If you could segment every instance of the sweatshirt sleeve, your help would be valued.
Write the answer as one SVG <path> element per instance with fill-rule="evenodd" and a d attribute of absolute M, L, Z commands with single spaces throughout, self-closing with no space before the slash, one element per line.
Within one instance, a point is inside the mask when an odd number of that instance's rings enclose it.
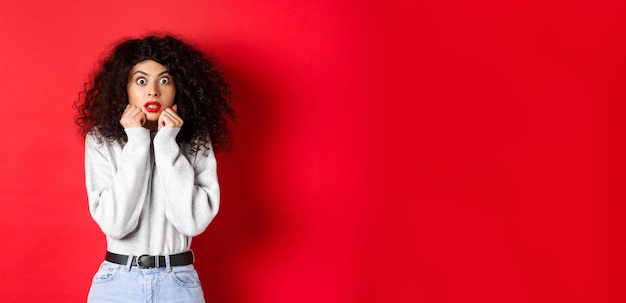
<path fill-rule="evenodd" d="M 147 198 L 147 191 L 150 178 L 150 131 L 142 127 L 124 129 L 129 139 L 121 150 L 121 158 L 117 159 L 114 155 L 115 150 L 111 143 L 105 141 L 100 145 L 91 133 L 86 139 L 85 157 L 86 185 L 89 203 L 89 209 L 92 217 L 100 227 L 104 234 L 113 238 L 120 239 L 132 232 L 137 226 L 141 212 Z"/>
<path fill-rule="evenodd" d="M 155 164 L 161 173 L 159 183 L 165 189 L 166 197 L 166 208 L 165 213 L 167 218 L 177 229 L 182 234 L 188 236 L 196 236 L 204 231 L 217 213 L 219 205 L 219 187 L 217 178 L 216 161 L 212 148 L 205 152 L 201 150 L 196 153 L 193 165 L 182 153 L 175 139 L 181 128 L 162 127 L 153 140 L 154 146 Z"/>

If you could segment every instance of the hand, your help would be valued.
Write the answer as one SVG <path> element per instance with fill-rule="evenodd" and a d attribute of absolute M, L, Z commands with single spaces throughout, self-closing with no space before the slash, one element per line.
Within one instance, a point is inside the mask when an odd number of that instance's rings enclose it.
<path fill-rule="evenodd" d="M 173 128 L 180 128 L 183 124 L 183 120 L 178 116 L 177 111 L 177 105 L 173 105 L 171 108 L 167 108 L 163 111 L 159 117 L 158 122 L 158 130 L 159 130 L 164 126 L 165 126 Z"/>
<path fill-rule="evenodd" d="M 143 113 L 141 109 L 134 105 L 128 105 L 125 109 L 120 119 L 120 123 L 124 128 L 137 127 L 142 127 L 146 123 L 147 119 L 145 113 Z"/>

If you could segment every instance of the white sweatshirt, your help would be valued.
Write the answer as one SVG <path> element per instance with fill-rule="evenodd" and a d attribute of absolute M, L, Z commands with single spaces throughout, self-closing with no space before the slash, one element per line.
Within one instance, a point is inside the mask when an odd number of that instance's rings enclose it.
<path fill-rule="evenodd" d="M 217 178 L 215 155 L 212 148 L 192 154 L 180 148 L 175 139 L 181 128 L 164 127 L 151 137 L 150 130 L 142 127 L 125 128 L 128 139 L 127 143 L 111 142 L 105 139 L 103 144 L 98 143 L 93 130 L 86 137 L 85 152 L 86 186 L 91 215 L 106 236 L 108 250 L 116 254 L 149 255 L 159 255 L 180 253 L 190 249 L 192 237 L 202 233 L 216 215 L 219 205 L 219 186 Z"/>

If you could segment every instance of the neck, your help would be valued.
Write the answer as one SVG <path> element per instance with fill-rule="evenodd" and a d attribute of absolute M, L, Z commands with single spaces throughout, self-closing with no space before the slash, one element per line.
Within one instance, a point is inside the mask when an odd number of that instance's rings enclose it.
<path fill-rule="evenodd" d="M 146 124 L 145 122 L 144 127 L 151 130 L 152 131 L 157 131 L 158 129 L 158 121 L 146 121 Z"/>

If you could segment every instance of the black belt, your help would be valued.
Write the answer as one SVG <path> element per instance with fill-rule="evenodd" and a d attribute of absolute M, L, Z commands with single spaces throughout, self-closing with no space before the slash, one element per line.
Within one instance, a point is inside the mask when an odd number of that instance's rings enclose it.
<path fill-rule="evenodd" d="M 166 261 L 165 256 L 157 256 L 143 255 L 137 257 L 135 256 L 132 258 L 131 265 L 136 266 L 140 268 L 145 268 L 166 267 Z M 194 254 L 190 251 L 186 252 L 172 255 L 169 256 L 170 260 L 170 266 L 181 266 L 193 264 L 194 260 Z M 106 253 L 105 260 L 114 263 L 122 265 L 127 265 L 128 260 L 129 256 L 117 254 L 107 251 Z"/>

